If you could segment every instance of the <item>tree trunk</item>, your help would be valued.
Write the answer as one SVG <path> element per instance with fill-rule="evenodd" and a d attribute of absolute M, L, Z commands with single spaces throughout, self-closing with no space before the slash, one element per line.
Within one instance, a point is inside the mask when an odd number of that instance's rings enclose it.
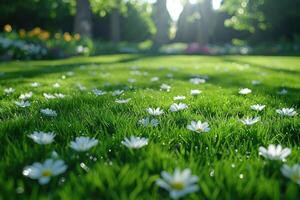
<path fill-rule="evenodd" d="M 153 16 L 157 31 L 154 37 L 154 46 L 157 47 L 169 42 L 169 34 L 170 22 L 170 18 L 166 5 L 166 0 L 157 0 L 157 1 L 154 6 L 154 16 Z"/>
<path fill-rule="evenodd" d="M 120 42 L 121 38 L 120 27 L 120 13 L 118 9 L 119 8 L 114 8 L 111 13 L 110 18 L 110 31 L 111 41 L 113 41 L 115 43 Z"/>
<path fill-rule="evenodd" d="M 76 14 L 74 24 L 74 31 L 75 33 L 79 33 L 82 36 L 88 37 L 92 37 L 92 14 L 89 0 L 76 0 Z"/>
<path fill-rule="evenodd" d="M 215 23 L 215 20 L 213 14 L 212 5 L 211 0 L 205 0 L 200 4 L 199 5 L 199 10 L 201 17 L 201 18 L 199 21 L 197 38 L 197 42 L 201 45 L 205 45 L 209 43 L 210 37 L 211 37 L 212 29 Z"/>

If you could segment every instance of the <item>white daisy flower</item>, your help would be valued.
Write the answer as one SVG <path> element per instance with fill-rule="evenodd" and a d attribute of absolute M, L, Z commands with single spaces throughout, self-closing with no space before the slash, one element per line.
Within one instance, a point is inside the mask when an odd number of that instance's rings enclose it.
<path fill-rule="evenodd" d="M 121 143 L 125 146 L 131 149 L 138 149 L 143 147 L 147 145 L 148 145 L 148 139 L 143 137 L 142 138 L 140 137 L 130 136 L 130 138 L 125 138 Z"/>
<path fill-rule="evenodd" d="M 32 92 L 28 92 L 28 93 L 21 94 L 19 97 L 19 99 L 23 100 L 27 100 L 31 98 L 33 94 Z"/>
<path fill-rule="evenodd" d="M 9 95 L 15 92 L 15 89 L 10 87 L 11 88 L 6 88 L 4 89 L 4 93 L 7 95 Z"/>
<path fill-rule="evenodd" d="M 79 90 L 81 91 L 85 91 L 86 89 L 87 88 L 83 85 L 79 83 L 76 85 Z"/>
<path fill-rule="evenodd" d="M 131 73 L 129 74 L 136 75 L 142 75 L 142 72 L 138 70 L 134 70 L 129 72 Z"/>
<path fill-rule="evenodd" d="M 76 137 L 75 140 L 76 141 L 71 141 L 70 147 L 74 150 L 80 152 L 86 151 L 95 146 L 98 144 L 98 140 L 97 139 L 81 136 L 80 137 Z"/>
<path fill-rule="evenodd" d="M 199 84 L 205 83 L 207 81 L 205 79 L 199 78 L 191 78 L 189 81 L 194 84 L 198 85 Z"/>
<path fill-rule="evenodd" d="M 140 120 L 139 121 L 138 123 L 143 126 L 145 127 L 149 126 L 153 127 L 157 127 L 159 125 L 159 121 L 156 119 L 151 119 L 148 117 L 146 118 L 144 118 Z"/>
<path fill-rule="evenodd" d="M 51 117 L 56 117 L 57 116 L 57 112 L 48 108 L 44 109 L 41 109 L 40 111 L 43 115 Z"/>
<path fill-rule="evenodd" d="M 169 74 L 166 74 L 166 77 L 170 79 L 171 79 L 175 76 L 171 73 L 167 73 Z"/>
<path fill-rule="evenodd" d="M 252 91 L 252 90 L 248 88 L 244 88 L 240 90 L 239 93 L 239 94 L 246 95 L 251 93 Z"/>
<path fill-rule="evenodd" d="M 287 91 L 289 90 L 283 89 L 277 92 L 279 95 L 285 95 L 289 92 Z"/>
<path fill-rule="evenodd" d="M 74 76 L 75 73 L 72 71 L 70 71 L 65 74 L 68 76 Z"/>
<path fill-rule="evenodd" d="M 135 83 L 136 81 L 136 79 L 130 78 L 128 80 L 129 83 Z"/>
<path fill-rule="evenodd" d="M 191 124 L 187 125 L 187 129 L 188 129 L 195 132 L 200 133 L 204 132 L 208 132 L 210 131 L 209 124 L 207 122 L 203 122 L 203 123 L 200 121 L 192 121 Z"/>
<path fill-rule="evenodd" d="M 251 109 L 257 111 L 262 111 L 265 107 L 265 105 L 257 104 L 250 106 Z"/>
<path fill-rule="evenodd" d="M 251 81 L 252 85 L 257 85 L 261 84 L 261 81 L 257 80 L 253 80 Z"/>
<path fill-rule="evenodd" d="M 159 77 L 153 77 L 149 80 L 152 82 L 156 82 L 159 81 Z"/>
<path fill-rule="evenodd" d="M 169 92 L 171 88 L 172 87 L 166 84 L 162 84 L 160 87 L 161 90 Z"/>
<path fill-rule="evenodd" d="M 27 136 L 32 139 L 35 142 L 42 145 L 49 144 L 53 142 L 54 140 L 55 135 L 54 132 L 48 132 L 48 133 L 40 131 L 41 132 L 35 131 L 31 134 Z"/>
<path fill-rule="evenodd" d="M 55 88 L 60 88 L 62 86 L 58 83 L 54 83 L 53 86 Z"/>
<path fill-rule="evenodd" d="M 67 164 L 66 166 L 63 160 L 60 160 L 48 159 L 43 163 L 39 163 L 37 162 L 32 165 L 28 166 L 25 167 L 23 171 L 23 175 L 32 179 L 36 179 L 40 182 L 39 183 L 43 185 L 48 183 L 50 181 L 51 177 L 56 176 L 65 172 L 67 168 Z"/>
<path fill-rule="evenodd" d="M 191 95 L 196 96 L 200 94 L 201 92 L 202 94 L 202 91 L 195 89 L 196 90 L 192 90 L 190 91 Z"/>
<path fill-rule="evenodd" d="M 191 170 L 189 169 L 184 169 L 182 172 L 180 169 L 176 168 L 173 175 L 165 171 L 161 171 L 161 177 L 163 178 L 156 180 L 156 184 L 162 188 L 166 189 L 170 193 L 170 197 L 173 199 L 177 199 L 182 197 L 190 193 L 191 193 L 195 192 L 199 190 L 199 187 L 197 186 L 198 178 L 197 176 L 191 174 Z"/>
<path fill-rule="evenodd" d="M 97 96 L 101 96 L 106 94 L 107 92 L 100 90 L 95 88 L 95 89 L 92 90 L 93 93 Z"/>
<path fill-rule="evenodd" d="M 56 97 L 54 95 L 46 93 L 43 93 L 43 96 L 47 99 L 55 99 Z"/>
<path fill-rule="evenodd" d="M 281 147 L 283 146 L 279 145 L 270 144 L 267 149 L 264 147 L 259 147 L 259 154 L 264 157 L 271 160 L 277 160 L 284 161 L 289 154 L 291 153 L 291 149 L 289 148 L 283 148 Z"/>
<path fill-rule="evenodd" d="M 186 104 L 182 103 L 176 104 L 178 103 L 173 103 L 170 107 L 170 111 L 173 112 L 175 112 L 183 110 L 188 108 L 188 106 Z"/>
<path fill-rule="evenodd" d="M 59 93 L 54 93 L 54 96 L 57 98 L 62 98 L 60 99 L 65 98 L 65 94 Z"/>
<path fill-rule="evenodd" d="M 240 119 L 240 121 L 244 124 L 249 126 L 253 125 L 259 121 L 260 121 L 260 118 L 258 117 L 252 117 L 254 118 L 246 117 L 248 118 Z"/>
<path fill-rule="evenodd" d="M 299 185 L 300 185 L 300 164 L 296 164 L 291 167 L 290 167 L 285 164 L 281 167 L 281 171 L 284 176 L 291 179 L 291 180 L 295 182 Z"/>
<path fill-rule="evenodd" d="M 176 102 L 176 100 L 185 100 L 187 98 L 184 96 L 176 96 L 173 98 Z"/>
<path fill-rule="evenodd" d="M 33 87 L 39 87 L 41 84 L 37 82 L 34 82 L 30 84 L 32 88 Z"/>
<path fill-rule="evenodd" d="M 115 96 L 119 96 L 123 94 L 124 92 L 124 90 L 116 90 L 112 92 L 112 95 Z"/>
<path fill-rule="evenodd" d="M 286 116 L 293 117 L 291 116 L 296 116 L 297 114 L 297 112 L 293 109 L 295 108 L 284 108 L 280 109 L 277 109 L 276 112 L 281 115 Z"/>
<path fill-rule="evenodd" d="M 132 99 L 130 98 L 126 99 L 116 99 L 115 102 L 121 104 L 126 104 L 127 103 Z"/>
<path fill-rule="evenodd" d="M 161 115 L 165 112 L 162 110 L 158 107 L 159 108 L 148 108 L 147 111 L 150 115 L 157 116 Z"/>
<path fill-rule="evenodd" d="M 32 104 L 28 101 L 22 101 L 24 100 L 20 101 L 15 101 L 15 104 L 20 107 L 23 108 L 28 107 Z"/>

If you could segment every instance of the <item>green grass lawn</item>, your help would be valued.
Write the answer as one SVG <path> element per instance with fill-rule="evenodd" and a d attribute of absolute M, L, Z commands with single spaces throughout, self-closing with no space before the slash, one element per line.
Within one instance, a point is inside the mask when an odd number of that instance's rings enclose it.
<path fill-rule="evenodd" d="M 279 57 L 227 56 L 221 57 L 187 56 L 112 55 L 95 57 L 79 57 L 61 60 L 49 61 L 8 62 L 0 64 L 0 92 L 0 199 L 156 199 L 169 199 L 169 192 L 155 184 L 162 171 L 172 173 L 177 168 L 182 169 L 189 168 L 193 175 L 198 176 L 198 191 L 185 195 L 186 199 L 300 199 L 300 186 L 282 174 L 280 169 L 284 162 L 269 160 L 259 155 L 259 147 L 271 144 L 279 144 L 292 150 L 285 163 L 289 166 L 300 163 L 300 120 L 298 115 L 293 117 L 279 115 L 275 109 L 294 108 L 299 114 L 300 98 L 300 57 Z M 68 167 L 65 172 L 51 178 L 48 184 L 42 185 L 36 180 L 22 175 L 23 167 L 52 158 L 63 160 Z M 70 143 L 78 136 L 87 136 L 99 140 L 98 144 L 86 152 L 80 153 L 70 148 Z M 159 119 L 158 127 L 144 127 L 138 123 L 140 119 L 151 116 L 145 110 L 150 107 L 164 109 L 164 114 L 153 118 Z M 37 144 L 27 136 L 35 131 L 55 132 L 54 143 L 44 145 Z M 148 138 L 148 145 L 138 149 L 129 149 L 120 142 L 131 135 Z M 187 125 L 194 121 L 208 122 L 211 131 L 204 133 L 199 133 L 188 130 Z M 15 105 L 20 95 L 31 91 L 34 95 L 29 99 L 30 107 L 22 108 Z M 188 104 L 188 108 L 179 112 L 169 112 L 170 105 L 175 102 Z M 244 125 L 239 119 L 260 116 L 260 121 L 251 126 Z M 198 85 L 192 84 L 189 79 L 198 75 L 206 77 L 206 82 Z M 58 112 L 56 117 L 43 116 L 39 110 L 49 108 Z M 62 93 L 66 98 L 45 99 L 43 93 Z M 259 111 L 251 110 L 250 106 L 256 104 L 266 104 L 265 110 Z M 108 92 L 98 97 L 91 91 L 95 88 Z M 245 95 L 238 94 L 241 88 L 250 88 L 252 93 Z M 164 83 L 171 86 L 170 92 L 161 91 L 160 86 Z M 190 94 L 191 89 L 198 89 L 203 92 L 196 97 Z M 3 92 L 6 87 L 16 89 L 12 94 L 8 95 Z M 120 104 L 114 100 L 132 98 L 128 103 Z M 118 89 L 125 92 L 120 96 L 113 96 L 112 92 Z M 174 101 L 174 96 L 186 96 L 186 100 Z M 282 95 L 277 93 L 285 88 L 289 93 Z M 40 87 L 31 87 L 32 82 L 40 83 Z M 78 87 L 79 83 L 87 89 L 82 91 Z M 159 77 L 159 81 L 149 81 L 154 77 Z M 252 84 L 253 79 L 261 82 L 256 85 Z M 60 83 L 60 88 L 53 87 L 54 83 Z M 300 177 L 293 177 L 299 181 Z"/>

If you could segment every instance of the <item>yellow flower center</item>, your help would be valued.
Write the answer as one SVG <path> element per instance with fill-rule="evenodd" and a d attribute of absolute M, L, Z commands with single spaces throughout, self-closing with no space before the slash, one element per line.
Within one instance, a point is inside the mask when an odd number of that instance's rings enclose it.
<path fill-rule="evenodd" d="M 181 182 L 173 182 L 171 185 L 171 187 L 175 189 L 176 190 L 182 190 L 184 188 L 184 184 Z"/>
<path fill-rule="evenodd" d="M 51 176 L 52 175 L 52 171 L 50 170 L 45 170 L 42 172 L 42 176 L 47 177 Z"/>
<path fill-rule="evenodd" d="M 292 175 L 291 178 L 292 180 L 296 181 L 300 180 L 300 175 L 296 174 L 294 175 Z"/>
<path fill-rule="evenodd" d="M 196 130 L 200 132 L 204 131 L 203 130 L 203 128 L 197 128 Z"/>

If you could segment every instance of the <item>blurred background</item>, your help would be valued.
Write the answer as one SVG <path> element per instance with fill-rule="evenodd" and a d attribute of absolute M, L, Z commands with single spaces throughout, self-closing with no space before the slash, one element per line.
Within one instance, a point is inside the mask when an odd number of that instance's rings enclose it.
<path fill-rule="evenodd" d="M 213 55 L 236 54 L 285 55 L 300 55 L 300 0 L 1 0 L 0 8 L 1 12 L 0 23 L 2 29 L 0 35 L 0 60 L 23 59 L 52 59 L 63 58 L 76 55 L 92 55 L 122 53 L 180 54 L 198 54 Z"/>

